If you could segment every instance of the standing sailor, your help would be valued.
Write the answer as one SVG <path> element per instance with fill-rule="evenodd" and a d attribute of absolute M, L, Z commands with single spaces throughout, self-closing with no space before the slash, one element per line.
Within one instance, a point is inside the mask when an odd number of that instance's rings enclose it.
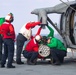
<path fill-rule="evenodd" d="M 1 64 L 1 68 L 4 68 L 6 63 L 6 59 L 8 58 L 7 68 L 14 68 L 16 67 L 12 65 L 14 53 L 14 45 L 15 35 L 14 26 L 10 23 L 13 22 L 14 18 L 12 13 L 11 13 L 7 14 L 7 16 L 5 17 L 5 21 L 2 25 L 0 29 L 1 29 L 1 33 L 3 36 L 4 48 L 4 52 L 2 56 Z"/>

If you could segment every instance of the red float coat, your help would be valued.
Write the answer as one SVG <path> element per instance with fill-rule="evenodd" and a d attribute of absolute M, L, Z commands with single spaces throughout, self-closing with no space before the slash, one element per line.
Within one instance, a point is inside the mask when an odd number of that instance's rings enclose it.
<path fill-rule="evenodd" d="M 25 50 L 27 50 L 29 52 L 33 51 L 38 52 L 39 45 L 38 44 L 35 40 L 34 36 L 28 43 L 25 48 Z M 40 27 L 36 35 L 35 36 L 40 34 L 41 29 Z"/>
<path fill-rule="evenodd" d="M 38 46 L 38 43 L 37 44 L 34 38 L 30 40 L 30 42 L 26 45 L 25 50 L 27 50 L 28 52 L 35 51 L 36 52 L 38 50 L 39 46 Z M 36 49 L 35 48 L 36 48 Z M 36 49 L 37 49 L 37 50 Z"/>
<path fill-rule="evenodd" d="M 13 25 L 9 22 L 5 22 L 1 25 L 0 30 L 0 34 L 4 35 L 3 36 L 3 39 L 5 39 L 9 38 L 14 40 L 15 38 L 15 33 Z"/>

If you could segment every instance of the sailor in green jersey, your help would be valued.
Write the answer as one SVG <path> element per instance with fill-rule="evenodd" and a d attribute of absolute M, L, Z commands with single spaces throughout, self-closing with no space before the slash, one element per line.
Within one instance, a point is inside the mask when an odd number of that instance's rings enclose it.
<path fill-rule="evenodd" d="M 0 60 L 1 62 L 2 54 L 2 46 L 3 40 L 2 39 L 2 35 L 0 33 Z M 1 18 L 0 19 L 0 26 L 5 22 L 5 18 L 3 17 Z"/>
<path fill-rule="evenodd" d="M 3 17 L 4 18 L 0 18 L 0 26 L 5 22 L 5 18 Z"/>
<path fill-rule="evenodd" d="M 53 63 L 56 65 L 61 65 L 59 64 L 63 63 L 64 57 L 66 56 L 67 50 L 67 49 L 64 45 L 59 39 L 52 37 L 48 37 L 47 40 L 47 46 L 50 47 L 51 51 L 51 56 L 55 62 Z"/>

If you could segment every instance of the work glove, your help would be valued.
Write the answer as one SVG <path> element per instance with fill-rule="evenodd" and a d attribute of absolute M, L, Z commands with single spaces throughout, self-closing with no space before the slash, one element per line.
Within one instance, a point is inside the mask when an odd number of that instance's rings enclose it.
<path fill-rule="evenodd" d="M 12 34 L 8 33 L 6 34 L 9 36 Z"/>
<path fill-rule="evenodd" d="M 47 27 L 48 25 L 48 21 L 46 25 Z"/>

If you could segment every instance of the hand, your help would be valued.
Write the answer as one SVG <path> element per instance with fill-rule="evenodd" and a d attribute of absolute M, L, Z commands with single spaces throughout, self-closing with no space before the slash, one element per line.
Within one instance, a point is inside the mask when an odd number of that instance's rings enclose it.
<path fill-rule="evenodd" d="M 9 36 L 12 34 L 8 33 L 6 34 Z"/>
<path fill-rule="evenodd" d="M 39 26 L 43 26 L 45 24 L 40 23 Z"/>
<path fill-rule="evenodd" d="M 43 25 L 41 25 L 41 28 L 43 28 Z"/>
<path fill-rule="evenodd" d="M 41 26 L 39 27 L 45 29 L 45 25 L 47 24 L 42 24 L 38 25 Z"/>
<path fill-rule="evenodd" d="M 48 21 L 46 25 L 47 27 L 48 25 Z"/>
<path fill-rule="evenodd" d="M 41 22 L 40 26 L 45 26 L 47 24 L 42 24 Z"/>

